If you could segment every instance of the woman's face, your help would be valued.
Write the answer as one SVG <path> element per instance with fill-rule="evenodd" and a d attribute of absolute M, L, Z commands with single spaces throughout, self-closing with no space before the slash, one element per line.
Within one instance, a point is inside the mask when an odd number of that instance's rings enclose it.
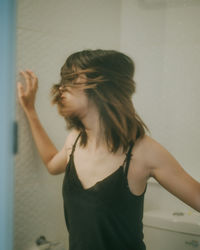
<path fill-rule="evenodd" d="M 62 87 L 60 87 L 61 95 L 61 102 L 63 106 L 62 110 L 64 114 L 64 116 L 68 117 L 73 116 L 77 116 L 77 114 L 80 118 L 82 117 L 87 113 L 88 107 L 88 99 L 86 95 L 84 90 L 82 89 L 75 88 L 71 87 L 65 87 L 65 89 L 62 89 Z M 84 84 L 86 82 L 86 78 L 85 74 L 82 74 L 77 78 L 75 83 L 79 84 L 82 83 Z"/>

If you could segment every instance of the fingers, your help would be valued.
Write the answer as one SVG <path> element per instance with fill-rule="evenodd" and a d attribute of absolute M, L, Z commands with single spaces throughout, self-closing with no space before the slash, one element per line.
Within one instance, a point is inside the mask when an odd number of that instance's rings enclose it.
<path fill-rule="evenodd" d="M 27 94 L 31 91 L 36 91 L 38 87 L 38 79 L 34 73 L 30 70 L 25 70 L 27 71 L 20 71 L 20 74 L 25 78 L 26 88 L 26 94 Z"/>
<path fill-rule="evenodd" d="M 27 72 L 25 71 L 20 71 L 20 74 L 24 77 L 26 85 L 26 91 L 24 92 L 29 93 L 32 88 L 32 84 L 31 79 Z"/>
<path fill-rule="evenodd" d="M 26 70 L 29 75 L 32 79 L 32 88 L 33 90 L 37 90 L 38 86 L 38 79 L 36 75 L 34 74 L 35 73 L 30 70 Z"/>
<path fill-rule="evenodd" d="M 24 95 L 24 89 L 22 84 L 20 83 L 22 82 L 17 82 L 18 96 L 20 97 Z"/>
<path fill-rule="evenodd" d="M 17 90 L 18 99 L 19 103 L 23 106 L 21 107 L 25 106 L 22 104 L 24 104 L 24 100 L 25 92 L 22 84 L 20 83 L 22 82 L 17 82 L 17 88 L 18 92 Z"/>

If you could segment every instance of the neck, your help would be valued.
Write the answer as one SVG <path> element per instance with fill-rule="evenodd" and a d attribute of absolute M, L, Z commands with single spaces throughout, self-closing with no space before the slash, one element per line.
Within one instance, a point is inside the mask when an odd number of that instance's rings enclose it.
<path fill-rule="evenodd" d="M 81 120 L 85 128 L 88 138 L 88 147 L 93 149 L 94 150 L 98 149 L 103 147 L 104 149 L 106 147 L 106 143 L 104 137 L 104 131 L 100 126 L 100 121 L 98 112 L 94 106 L 91 106 L 88 111 L 87 113 Z"/>

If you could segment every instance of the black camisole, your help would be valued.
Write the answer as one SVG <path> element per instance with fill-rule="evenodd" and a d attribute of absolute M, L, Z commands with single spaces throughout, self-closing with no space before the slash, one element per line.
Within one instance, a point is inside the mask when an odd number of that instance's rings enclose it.
<path fill-rule="evenodd" d="M 82 185 L 81 181 L 79 179 L 75 168 L 73 156 L 76 144 L 80 135 L 80 133 L 73 146 L 69 161 L 67 165 L 63 182 L 62 192 L 64 203 L 64 212 L 66 225 L 69 233 L 69 250 L 145 250 L 146 248 L 143 239 L 143 225 L 142 221 L 143 217 L 143 208 L 145 189 L 142 195 L 134 195 L 130 190 L 128 186 L 127 174 L 131 155 L 131 151 L 134 144 L 131 143 L 125 159 L 123 165 L 111 174 L 91 187 L 86 189 Z"/>

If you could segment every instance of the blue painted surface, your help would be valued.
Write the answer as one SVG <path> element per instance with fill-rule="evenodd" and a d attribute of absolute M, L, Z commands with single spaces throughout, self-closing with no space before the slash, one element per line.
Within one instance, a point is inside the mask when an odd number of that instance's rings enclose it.
<path fill-rule="evenodd" d="M 0 70 L 0 250 L 13 250 L 13 217 L 14 183 L 13 142 L 13 124 L 15 117 L 15 111 L 14 107 L 15 99 L 15 69 L 16 27 L 16 0 L 0 0 Z"/>

